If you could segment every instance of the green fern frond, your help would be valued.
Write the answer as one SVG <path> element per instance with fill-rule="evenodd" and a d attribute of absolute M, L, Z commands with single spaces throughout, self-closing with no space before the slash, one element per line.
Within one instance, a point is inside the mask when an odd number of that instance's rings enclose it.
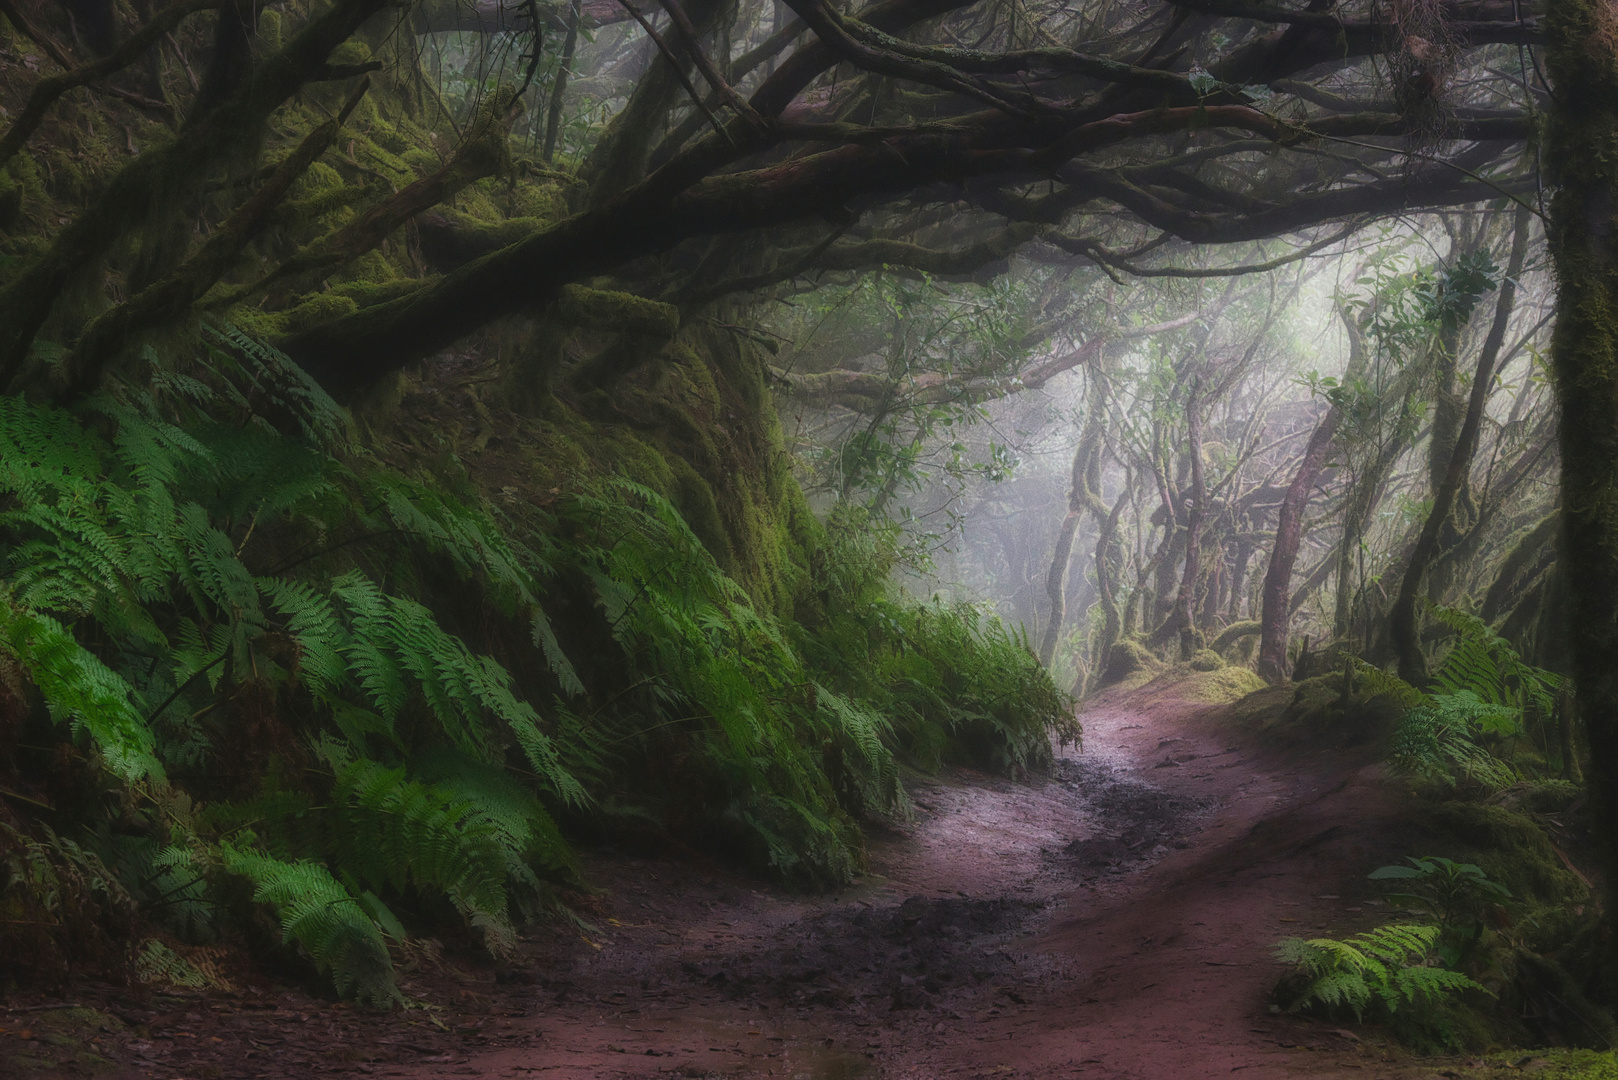
<path fill-rule="evenodd" d="M 286 628 L 296 641 L 299 649 L 298 668 L 304 683 L 317 693 L 336 691 L 346 683 L 348 668 L 342 653 L 349 640 L 331 601 L 307 584 L 284 579 L 258 578 L 255 584 L 279 614 L 286 618 Z"/>
<path fill-rule="evenodd" d="M 428 550 L 448 557 L 465 577 L 480 577 L 494 588 L 496 597 L 531 608 L 538 606 L 538 576 L 547 569 L 537 552 L 512 541 L 486 511 L 462 502 L 434 488 L 419 485 L 395 473 L 379 472 L 367 476 L 364 481 L 366 500 L 382 505 L 395 528 L 423 543 Z"/>
<path fill-rule="evenodd" d="M 373 887 L 385 884 L 399 890 L 408 886 L 439 891 L 447 896 L 470 925 L 483 929 L 490 951 L 503 956 L 515 946 L 515 936 L 507 910 L 506 880 L 508 869 L 523 856 L 508 825 L 477 803 L 441 786 L 410 780 L 403 769 L 391 769 L 363 758 L 351 758 L 338 744 L 327 742 L 322 748 L 338 779 L 333 800 L 339 807 L 337 824 L 327 832 L 337 863 Z"/>
<path fill-rule="evenodd" d="M 1453 992 L 1484 988 L 1462 973 L 1428 965 L 1428 960 L 1443 929 L 1436 924 L 1398 923 L 1376 927 L 1343 940 L 1287 938 L 1275 946 L 1276 959 L 1293 965 L 1308 981 L 1289 1007 L 1290 1012 L 1316 1005 L 1350 1007 L 1359 1018 L 1374 999 L 1391 1012 L 1406 1004 L 1435 1000 Z"/>
<path fill-rule="evenodd" d="M 230 324 L 204 326 L 204 331 L 222 348 L 210 345 L 209 352 L 221 369 L 238 371 L 250 385 L 249 393 L 263 398 L 270 406 L 291 416 L 305 439 L 316 446 L 334 446 L 348 427 L 347 415 L 315 380 L 285 354 Z"/>
<path fill-rule="evenodd" d="M 532 640 L 545 657 L 549 668 L 556 677 L 564 694 L 571 698 L 584 694 L 585 689 L 575 669 L 563 650 L 543 609 L 535 604 L 531 621 Z"/>
<path fill-rule="evenodd" d="M 328 973 L 339 991 L 379 1005 L 400 1000 L 391 959 L 378 927 L 355 898 L 323 865 L 307 861 L 285 862 L 253 850 L 224 844 L 218 851 L 226 871 L 249 879 L 254 885 L 253 900 L 273 906 L 279 917 L 284 938 L 296 941 L 319 969 Z"/>
<path fill-rule="evenodd" d="M 1416 775 L 1443 778 L 1455 771 L 1497 790 L 1510 786 L 1519 779 L 1514 769 L 1477 742 L 1478 735 L 1486 732 L 1505 733 L 1516 730 L 1516 710 L 1482 701 L 1473 693 L 1464 690 L 1453 693 L 1434 695 L 1404 715 L 1395 730 L 1388 759 L 1397 769 Z"/>
<path fill-rule="evenodd" d="M 578 875 L 578 864 L 551 816 L 530 789 L 505 770 L 449 752 L 436 752 L 421 756 L 417 767 L 423 780 L 432 783 L 478 809 L 498 829 L 509 857 L 507 871 L 513 881 L 535 888 L 538 884 L 533 872 L 534 865 L 549 874 L 571 879 Z"/>
<path fill-rule="evenodd" d="M 21 666 L 45 697 L 53 719 L 85 730 L 93 739 L 112 772 L 129 782 L 164 776 L 162 767 L 154 754 L 154 734 L 135 705 L 135 692 L 124 679 L 79 644 L 65 627 L 46 616 L 14 608 L 5 596 L 0 596 L 0 644 Z"/>

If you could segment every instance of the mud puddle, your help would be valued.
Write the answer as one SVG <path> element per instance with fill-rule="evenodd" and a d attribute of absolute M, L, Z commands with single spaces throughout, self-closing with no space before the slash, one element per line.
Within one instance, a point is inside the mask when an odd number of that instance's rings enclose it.
<path fill-rule="evenodd" d="M 1075 839 L 1059 849 L 1044 851 L 1047 864 L 1059 875 L 1079 884 L 1100 877 L 1120 877 L 1168 855 L 1172 851 L 1193 847 L 1192 837 L 1201 823 L 1218 808 L 1218 800 L 1173 794 L 1141 778 L 1131 769 L 1106 760 L 1059 758 L 1051 782 L 1067 785 L 1088 810 L 1095 832 Z"/>

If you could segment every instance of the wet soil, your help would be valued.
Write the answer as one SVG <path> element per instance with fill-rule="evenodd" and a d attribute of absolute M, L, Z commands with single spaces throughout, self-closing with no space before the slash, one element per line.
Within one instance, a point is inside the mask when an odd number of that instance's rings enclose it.
<path fill-rule="evenodd" d="M 516 962 L 497 967 L 421 949 L 403 987 L 426 1005 L 385 1016 L 321 1000 L 238 971 L 232 992 L 154 994 L 85 984 L 63 1001 L 17 995 L 0 1007 L 0 1070 L 34 1078 L 87 1075 L 139 1078 L 294 1077 L 328 1074 L 574 1078 L 781 1077 L 811 1080 L 944 1077 L 1253 1078 L 1430 1076 L 1465 1064 L 1411 1061 L 1368 1029 L 1342 1030 L 1272 1014 L 1266 995 L 1281 973 L 1268 951 L 1284 935 L 1356 931 L 1378 920 L 1366 874 L 1398 837 L 1408 808 L 1374 763 L 1339 751 L 1262 748 L 1228 721 L 1225 709 L 1182 700 L 1173 684 L 1094 701 L 1085 714 L 1085 751 L 1065 753 L 1049 777 L 1022 783 L 961 771 L 909 783 L 915 819 L 872 829 L 869 874 L 834 896 L 796 897 L 695 859 L 656 861 L 598 852 L 587 859 L 588 878 L 599 888 L 576 922 L 561 921 L 526 937 Z"/>

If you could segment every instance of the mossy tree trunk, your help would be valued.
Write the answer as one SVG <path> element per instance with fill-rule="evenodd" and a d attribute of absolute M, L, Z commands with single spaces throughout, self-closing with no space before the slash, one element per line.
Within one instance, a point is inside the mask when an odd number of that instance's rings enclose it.
<path fill-rule="evenodd" d="M 1514 306 L 1516 277 L 1521 271 L 1526 257 L 1530 219 L 1526 208 L 1519 207 L 1516 217 L 1513 242 L 1504 279 L 1501 285 L 1494 318 L 1479 356 L 1464 417 L 1451 447 L 1443 456 L 1443 471 L 1433 473 L 1438 477 L 1432 507 L 1407 564 L 1395 604 L 1389 616 L 1389 634 L 1398 655 L 1400 677 L 1417 686 L 1427 680 L 1426 659 L 1420 647 L 1416 605 L 1428 568 L 1439 553 L 1442 537 L 1466 485 L 1482 426 L 1484 411 L 1492 385 L 1494 371 Z M 1448 356 L 1453 341 L 1447 340 L 1440 344 Z M 1438 423 L 1435 419 L 1433 441 L 1439 443 Z"/>
<path fill-rule="evenodd" d="M 1066 582 L 1074 541 L 1085 510 L 1090 509 L 1099 519 L 1105 513 L 1099 490 L 1102 452 L 1101 448 L 1106 424 L 1107 382 L 1103 378 L 1095 380 L 1082 434 L 1073 459 L 1068 508 L 1061 525 L 1046 582 L 1047 596 L 1051 606 L 1039 651 L 1040 661 L 1049 669 L 1066 613 Z"/>
<path fill-rule="evenodd" d="M 1276 537 L 1262 586 L 1261 641 L 1258 659 L 1258 673 L 1271 682 L 1281 682 L 1287 675 L 1286 658 L 1288 631 L 1291 613 L 1290 600 L 1291 577 L 1302 535 L 1303 513 L 1316 477 L 1324 464 L 1335 434 L 1340 412 L 1334 405 L 1316 426 L 1278 512 Z"/>
<path fill-rule="evenodd" d="M 1551 356 L 1560 410 L 1565 572 L 1570 583 L 1568 602 L 1569 637 L 1577 703 L 1588 741 L 1593 819 L 1600 824 L 1600 852 L 1608 893 L 1605 916 L 1611 929 L 1618 918 L 1618 770 L 1618 246 L 1614 217 L 1618 207 L 1618 7 L 1609 0 L 1552 0 L 1546 6 L 1546 61 L 1557 92 L 1545 144 L 1545 162 L 1558 186 L 1551 203 L 1547 237 L 1559 288 Z M 1608 949 L 1618 935 L 1607 933 Z"/>
<path fill-rule="evenodd" d="M 1182 578 L 1176 598 L 1173 618 L 1179 638 L 1181 659 L 1189 659 L 1194 650 L 1195 620 L 1195 596 L 1199 578 L 1202 531 L 1206 517 L 1207 495 L 1202 458 L 1202 443 L 1200 409 L 1202 405 L 1200 384 L 1192 386 L 1187 405 L 1187 426 L 1191 476 L 1191 493 L 1186 534 L 1186 554 Z"/>

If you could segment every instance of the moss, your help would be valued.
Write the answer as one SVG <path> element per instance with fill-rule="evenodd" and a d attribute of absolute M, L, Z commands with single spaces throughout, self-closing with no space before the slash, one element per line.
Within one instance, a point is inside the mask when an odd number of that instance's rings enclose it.
<path fill-rule="evenodd" d="M 41 173 L 31 154 L 21 153 L 12 157 L 5 167 L 6 174 L 22 188 L 24 204 L 39 207 L 48 203 L 49 199 Z"/>
<path fill-rule="evenodd" d="M 325 189 L 306 199 L 284 203 L 276 212 L 275 219 L 282 224 L 295 225 L 309 224 L 369 199 L 372 193 L 368 188 L 360 185 L 346 185 Z"/>
<path fill-rule="evenodd" d="M 1342 698 L 1343 682 L 1341 675 L 1325 674 L 1304 679 L 1293 684 L 1293 696 L 1289 707 L 1301 715 L 1321 712 Z"/>
<path fill-rule="evenodd" d="M 23 188 L 8 174 L 0 171 L 0 232 L 10 233 L 16 228 L 21 216 L 23 201 Z"/>
<path fill-rule="evenodd" d="M 1273 723 L 1291 702 L 1293 691 L 1287 684 L 1267 685 L 1250 693 L 1233 704 L 1229 716 L 1237 724 L 1245 728 L 1261 729 Z"/>
<path fill-rule="evenodd" d="M 1518 793 L 1516 803 L 1524 810 L 1531 813 L 1564 813 L 1583 793 L 1583 788 L 1571 781 L 1552 779 L 1530 783 Z"/>
<path fill-rule="evenodd" d="M 736 565 L 736 554 L 712 489 L 683 458 L 672 461 L 675 489 L 671 500 L 697 536 L 719 564 L 726 567 Z"/>
<path fill-rule="evenodd" d="M 1161 663 L 1142 642 L 1132 639 L 1124 639 L 1114 644 L 1108 655 L 1100 683 L 1102 687 L 1115 685 L 1138 673 L 1154 672 L 1161 667 Z"/>
<path fill-rule="evenodd" d="M 1233 644 L 1239 641 L 1244 641 L 1259 634 L 1261 630 L 1261 623 L 1251 620 L 1232 623 L 1213 639 L 1209 646 L 1214 652 L 1221 654 Z"/>
<path fill-rule="evenodd" d="M 402 276 L 402 271 L 389 256 L 378 250 L 372 250 L 358 257 L 334 273 L 331 279 L 334 283 L 371 287 L 382 286 L 395 282 Z M 417 280 L 412 283 L 420 286 L 421 281 Z"/>
<path fill-rule="evenodd" d="M 557 301 L 556 314 L 564 322 L 583 327 L 671 339 L 679 329 L 680 313 L 674 306 L 647 299 L 627 292 L 591 288 L 580 285 L 563 286 Z"/>
<path fill-rule="evenodd" d="M 289 319 L 287 314 L 282 312 L 269 312 L 252 305 L 238 305 L 227 310 L 225 314 L 226 319 L 245 333 L 260 340 L 272 341 L 285 334 L 289 327 Z"/>
<path fill-rule="evenodd" d="M 469 241 L 479 250 L 500 248 L 527 238 L 549 223 L 539 218 L 527 218 L 501 219 L 492 223 L 461 210 L 441 207 L 436 211 L 459 232 L 466 235 Z"/>
<path fill-rule="evenodd" d="M 330 291 L 336 294 L 349 297 L 362 307 L 395 299 L 415 291 L 423 286 L 424 282 L 419 279 L 407 278 L 395 278 L 390 280 L 376 282 L 363 280 L 342 283 L 334 286 Z"/>
<path fill-rule="evenodd" d="M 320 161 L 316 161 L 294 182 L 289 192 L 289 198 L 294 201 L 310 199 L 327 192 L 345 187 L 345 182 L 335 168 Z"/>
<path fill-rule="evenodd" d="M 1342 674 L 1336 673 L 1254 690 L 1237 703 L 1230 713 L 1231 721 L 1277 745 L 1311 743 L 1343 748 L 1381 744 L 1403 711 L 1395 704 L 1383 698 L 1344 697 Z"/>
<path fill-rule="evenodd" d="M 282 42 L 282 19 L 280 13 L 269 7 L 258 13 L 258 25 L 256 35 L 260 49 L 266 56 L 280 50 Z"/>
<path fill-rule="evenodd" d="M 359 306 L 353 298 L 333 292 L 313 294 L 302 300 L 285 314 L 287 329 L 294 331 L 358 311 Z"/>
<path fill-rule="evenodd" d="M 524 181 L 513 186 L 508 192 L 507 198 L 510 215 L 514 218 L 531 218 L 543 223 L 550 223 L 566 217 L 569 212 L 566 190 L 558 183 L 536 183 Z"/>
<path fill-rule="evenodd" d="M 372 57 L 372 52 L 369 46 L 362 41 L 350 39 L 342 43 L 330 53 L 329 62 L 334 65 L 357 65 L 369 61 Z"/>
<path fill-rule="evenodd" d="M 1188 662 L 1192 669 L 1201 672 L 1209 672 L 1216 671 L 1226 666 L 1222 657 L 1216 652 L 1210 649 L 1204 648 L 1196 651 Z"/>
<path fill-rule="evenodd" d="M 1506 1080 L 1530 1073 L 1541 1080 L 1618 1080 L 1618 1056 L 1612 1051 L 1603 1051 L 1551 1048 L 1534 1051 L 1530 1054 L 1517 1053 L 1485 1059 L 1483 1068 L 1468 1071 L 1469 1075 L 1485 1080 Z"/>
<path fill-rule="evenodd" d="M 419 147 L 409 147 L 399 155 L 401 160 L 415 171 L 419 177 L 425 177 L 437 171 L 442 164 L 438 156 L 430 151 Z"/>
<path fill-rule="evenodd" d="M 1237 666 L 1223 666 L 1216 670 L 1194 669 L 1194 673 L 1176 684 L 1179 698 L 1186 701 L 1213 704 L 1224 704 L 1236 702 L 1266 685 L 1263 679 L 1250 669 Z"/>
<path fill-rule="evenodd" d="M 1581 880 L 1564 867 L 1543 830 L 1531 817 L 1494 805 L 1451 800 L 1431 808 L 1426 818 L 1431 825 L 1476 852 L 1474 860 L 1491 878 L 1504 884 L 1522 902 L 1564 905 L 1588 902 L 1591 893 Z"/>

